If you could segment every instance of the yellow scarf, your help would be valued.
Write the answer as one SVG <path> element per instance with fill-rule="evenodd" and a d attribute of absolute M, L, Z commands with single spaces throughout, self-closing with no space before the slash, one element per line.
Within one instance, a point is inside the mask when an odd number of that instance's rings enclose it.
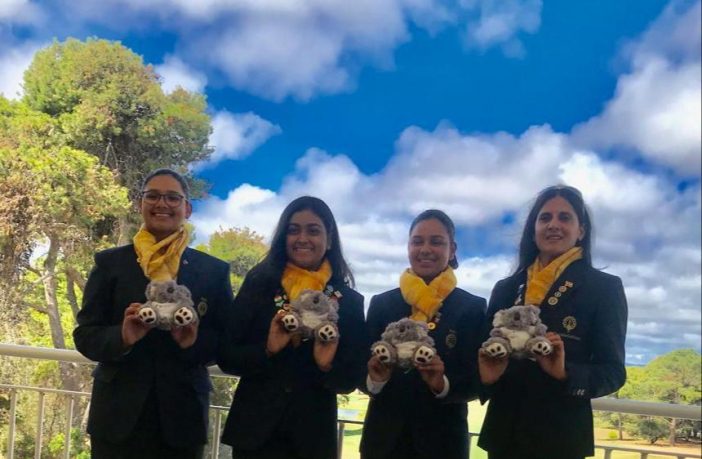
<path fill-rule="evenodd" d="M 331 277 L 332 273 L 332 269 L 329 261 L 325 259 L 320 268 L 316 271 L 309 271 L 299 267 L 291 263 L 287 263 L 282 278 L 281 283 L 290 301 L 297 299 L 303 290 L 308 289 L 322 291 Z"/>
<path fill-rule="evenodd" d="M 185 226 L 161 241 L 156 241 L 156 238 L 142 226 L 133 239 L 135 249 L 138 258 L 137 260 L 147 278 L 153 281 L 162 281 L 175 279 L 177 275 L 180 263 L 180 259 L 189 242 L 189 234 Z"/>
<path fill-rule="evenodd" d="M 400 277 L 400 289 L 405 302 L 411 305 L 412 309 L 411 319 L 421 321 L 427 322 L 433 317 L 443 304 L 443 300 L 453 291 L 456 286 L 457 282 L 453 269 L 448 266 L 444 271 L 435 278 L 427 285 L 422 278 L 413 273 L 410 269 L 405 270 Z"/>
<path fill-rule="evenodd" d="M 582 247 L 574 247 L 569 250 L 557 258 L 551 261 L 546 267 L 542 267 L 538 256 L 532 265 L 528 268 L 527 275 L 527 286 L 525 300 L 525 304 L 529 304 L 539 306 L 542 302 L 553 284 L 568 266 L 575 261 L 582 258 Z"/>

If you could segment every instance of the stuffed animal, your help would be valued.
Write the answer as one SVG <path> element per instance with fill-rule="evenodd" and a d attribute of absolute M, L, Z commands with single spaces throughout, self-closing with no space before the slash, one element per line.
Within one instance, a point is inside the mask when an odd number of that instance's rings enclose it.
<path fill-rule="evenodd" d="M 532 305 L 518 305 L 510 308 L 501 310 L 496 313 L 492 322 L 493 328 L 490 333 L 490 338 L 482 344 L 482 349 L 493 357 L 500 358 L 509 355 L 518 358 L 531 357 L 535 355 L 549 355 L 553 349 L 552 344 L 545 336 L 547 328 L 539 319 L 540 309 Z"/>
<path fill-rule="evenodd" d="M 182 327 L 194 322 L 198 322 L 198 315 L 193 307 L 193 303 L 190 292 L 187 287 L 177 284 L 174 280 L 168 281 L 153 281 L 148 284 L 146 291 L 147 302 L 142 305 L 138 313 L 138 317 L 146 324 L 151 325 L 163 330 L 169 330 L 175 327 Z"/>
<path fill-rule="evenodd" d="M 411 368 L 412 364 L 429 363 L 436 353 L 434 346 L 434 341 L 428 334 L 428 327 L 426 323 L 417 321 L 408 318 L 404 318 L 398 321 L 389 324 L 381 336 L 381 340 L 372 345 L 371 349 L 372 355 L 377 355 L 380 361 L 388 365 L 396 364 L 403 369 Z"/>
<path fill-rule="evenodd" d="M 285 311 L 281 320 L 286 330 L 300 333 L 303 338 L 314 338 L 324 342 L 331 342 L 339 339 L 338 320 L 338 304 L 336 300 L 317 290 L 306 289 L 302 291 L 299 297 L 291 302 L 289 311 Z"/>

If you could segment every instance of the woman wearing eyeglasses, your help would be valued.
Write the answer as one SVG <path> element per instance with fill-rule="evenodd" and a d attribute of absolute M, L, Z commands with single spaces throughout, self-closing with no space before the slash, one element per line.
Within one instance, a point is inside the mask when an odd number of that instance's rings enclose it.
<path fill-rule="evenodd" d="M 293 201 L 284 209 L 272 238 L 269 252 L 263 260 L 248 273 L 235 301 L 233 319 L 229 328 L 230 336 L 223 344 L 218 363 L 223 371 L 241 376 L 221 440 L 232 446 L 233 459 L 332 459 L 336 457 L 337 393 L 350 393 L 364 376 L 367 343 L 364 326 L 363 297 L 352 288 L 353 276 L 343 256 L 338 228 L 333 215 L 326 203 L 316 197 L 304 196 Z M 316 339 L 302 339 L 299 334 L 288 332 L 283 323 L 283 315 L 304 290 L 317 291 L 338 305 L 338 340 L 327 342 Z"/>
<path fill-rule="evenodd" d="M 181 175 L 169 169 L 159 169 L 148 175 L 144 181 L 139 202 L 143 223 L 132 244 L 96 253 L 94 267 L 85 286 L 82 308 L 77 317 L 78 325 L 73 334 L 76 347 L 83 355 L 99 363 L 93 373 L 94 379 L 87 430 L 91 437 L 91 457 L 98 459 L 111 458 L 201 458 L 207 438 L 207 416 L 211 386 L 206 365 L 214 361 L 225 321 L 233 300 L 227 263 L 187 247 L 190 238 L 184 223 L 191 213 L 187 183 Z M 165 331 L 144 324 L 138 317 L 140 303 L 144 303 L 147 284 L 152 281 L 175 280 L 189 289 L 199 315 L 199 322 Z"/>
<path fill-rule="evenodd" d="M 478 444 L 487 451 L 489 459 L 580 459 L 594 454 L 593 423 L 590 399 L 607 395 L 619 389 L 625 383 L 624 348 L 627 319 L 627 304 L 621 279 L 593 268 L 591 260 L 592 222 L 579 190 L 566 186 L 554 186 L 541 191 L 529 213 L 523 230 L 519 251 L 519 264 L 514 274 L 496 284 L 489 301 L 488 320 L 490 324 L 496 312 L 514 305 L 531 304 L 539 307 L 541 320 L 548 328 L 547 337 L 553 346 L 552 354 L 531 359 L 516 360 L 505 357 L 491 357 L 484 349 L 479 352 L 480 377 L 490 401 Z"/>

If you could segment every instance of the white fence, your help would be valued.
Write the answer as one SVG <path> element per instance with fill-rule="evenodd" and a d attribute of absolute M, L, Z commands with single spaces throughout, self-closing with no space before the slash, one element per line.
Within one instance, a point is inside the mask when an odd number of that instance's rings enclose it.
<path fill-rule="evenodd" d="M 15 459 L 15 441 L 18 392 L 36 392 L 38 397 L 36 436 L 34 440 L 34 459 L 40 459 L 44 443 L 42 435 L 45 412 L 45 398 L 47 394 L 58 394 L 66 399 L 66 424 L 64 432 L 63 458 L 70 458 L 71 443 L 71 432 L 74 426 L 74 410 L 77 402 L 81 397 L 89 398 L 90 394 L 86 392 L 75 392 L 55 389 L 5 384 L 0 383 L 0 391 L 10 393 L 9 420 L 9 427 L 6 458 Z M 620 413 L 700 421 L 702 417 L 702 408 L 698 406 L 690 406 L 607 398 L 601 398 L 592 400 L 594 410 Z M 73 350 L 64 350 L 5 344 L 0 344 L 0 356 L 90 364 L 94 363 Z M 646 459 L 651 455 L 666 457 L 700 459 L 702 455 L 694 453 L 673 453 L 650 449 L 639 449 L 610 445 L 596 445 L 596 448 L 603 450 L 605 459 L 610 459 L 615 451 L 638 453 L 642 459 Z M 220 437 L 223 414 L 229 407 L 211 405 L 209 410 L 213 419 L 211 437 L 216 440 Z M 360 424 L 360 421 L 339 419 L 339 454 L 340 458 L 344 429 L 347 424 Z M 212 441 L 208 451 L 209 458 L 218 459 L 220 452 L 220 445 L 218 441 Z M 211 376 L 229 377 L 217 367 L 209 367 Z M 471 432 L 471 438 L 478 434 Z"/>

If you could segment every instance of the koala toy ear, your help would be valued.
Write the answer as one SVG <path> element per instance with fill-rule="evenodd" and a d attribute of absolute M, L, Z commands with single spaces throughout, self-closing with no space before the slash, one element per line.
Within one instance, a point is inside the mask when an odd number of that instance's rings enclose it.
<path fill-rule="evenodd" d="M 495 313 L 492 323 L 493 327 L 497 327 L 503 324 L 503 322 L 504 310 L 500 310 Z"/>
<path fill-rule="evenodd" d="M 530 315 L 531 322 L 535 322 L 538 320 L 540 313 L 540 309 L 537 307 L 533 305 L 526 305 L 527 311 Z"/>

